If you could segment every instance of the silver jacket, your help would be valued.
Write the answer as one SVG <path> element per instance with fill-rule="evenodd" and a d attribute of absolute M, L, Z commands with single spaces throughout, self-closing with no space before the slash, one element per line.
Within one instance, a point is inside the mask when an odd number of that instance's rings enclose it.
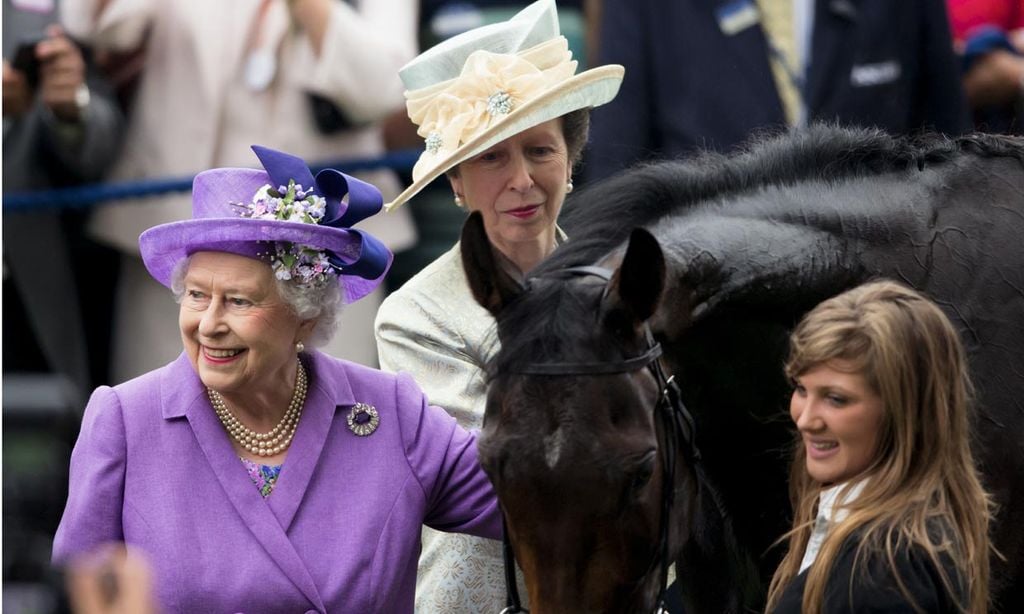
<path fill-rule="evenodd" d="M 446 409 L 466 429 L 480 430 L 485 409 L 486 385 L 483 367 L 497 349 L 493 317 L 477 303 L 470 291 L 461 262 L 460 245 L 456 245 L 430 264 L 384 301 L 378 312 L 375 325 L 380 365 L 383 370 L 409 372 L 428 396 L 430 403 Z M 496 613 L 505 607 L 505 588 L 500 542 L 464 535 L 443 533 L 424 527 L 416 588 L 416 612 Z"/>

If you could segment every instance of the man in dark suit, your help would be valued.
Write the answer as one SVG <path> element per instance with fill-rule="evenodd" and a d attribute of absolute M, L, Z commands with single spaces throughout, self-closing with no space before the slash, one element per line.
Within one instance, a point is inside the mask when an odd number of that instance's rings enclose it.
<path fill-rule="evenodd" d="M 943 0 L 621 0 L 604 0 L 598 62 L 624 64 L 627 73 L 620 94 L 612 103 L 594 111 L 591 144 L 584 171 L 590 179 L 607 175 L 639 160 L 687 155 L 698 149 L 730 150 L 760 130 L 800 126 L 818 120 L 881 128 L 896 134 L 929 129 L 958 134 L 971 128 L 959 80 Z M 780 9 L 791 20 L 787 47 L 774 24 Z"/>

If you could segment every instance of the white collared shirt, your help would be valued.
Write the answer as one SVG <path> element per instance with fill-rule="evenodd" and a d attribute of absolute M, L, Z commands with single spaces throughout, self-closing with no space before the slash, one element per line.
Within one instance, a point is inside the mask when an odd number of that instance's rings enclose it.
<path fill-rule="evenodd" d="M 845 483 L 839 484 L 823 490 L 820 494 L 817 514 L 812 531 L 798 573 L 802 573 L 813 564 L 824 541 L 831 529 L 846 519 L 849 514 L 847 504 L 857 500 L 867 483 L 867 479 L 862 479 L 851 486 Z M 840 502 L 839 498 L 845 489 L 845 495 Z"/>

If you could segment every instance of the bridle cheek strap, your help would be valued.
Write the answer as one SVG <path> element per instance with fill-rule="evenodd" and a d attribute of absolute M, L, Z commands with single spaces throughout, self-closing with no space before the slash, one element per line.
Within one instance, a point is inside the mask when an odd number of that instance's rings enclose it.
<path fill-rule="evenodd" d="M 504 571 L 506 586 L 506 606 L 499 614 L 506 614 L 529 613 L 528 609 L 522 607 L 518 590 L 515 571 L 516 567 L 513 550 L 509 536 L 504 508 L 502 508 L 502 518 L 503 538 L 502 550 L 504 562 Z"/>

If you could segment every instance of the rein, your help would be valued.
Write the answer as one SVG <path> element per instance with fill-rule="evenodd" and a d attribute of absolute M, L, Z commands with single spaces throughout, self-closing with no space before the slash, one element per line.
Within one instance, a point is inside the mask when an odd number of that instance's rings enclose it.
<path fill-rule="evenodd" d="M 695 463 L 701 459 L 695 440 L 695 421 L 683 403 L 680 390 L 673 376 L 667 376 L 658 358 L 662 355 L 661 345 L 655 341 L 649 326 L 644 323 L 644 335 L 648 347 L 642 354 L 615 362 L 559 362 L 529 363 L 513 371 L 517 374 L 554 376 L 575 375 L 600 375 L 626 373 L 648 368 L 661 391 L 652 411 L 655 419 L 661 424 L 664 439 L 663 460 L 664 484 L 661 501 L 661 516 L 657 554 L 642 577 L 646 577 L 653 568 L 660 565 L 660 586 L 655 613 L 666 612 L 664 605 L 669 565 L 669 518 L 674 502 L 674 489 L 676 470 L 676 458 L 681 445 L 688 460 Z M 530 612 L 522 607 L 515 578 L 515 564 L 514 555 L 506 524 L 504 524 L 503 551 L 506 585 L 506 607 L 499 614 L 510 614 Z M 612 276 L 612 270 L 595 266 L 577 266 L 553 272 L 544 277 L 565 278 L 587 276 L 597 277 L 605 281 L 605 295 Z"/>

